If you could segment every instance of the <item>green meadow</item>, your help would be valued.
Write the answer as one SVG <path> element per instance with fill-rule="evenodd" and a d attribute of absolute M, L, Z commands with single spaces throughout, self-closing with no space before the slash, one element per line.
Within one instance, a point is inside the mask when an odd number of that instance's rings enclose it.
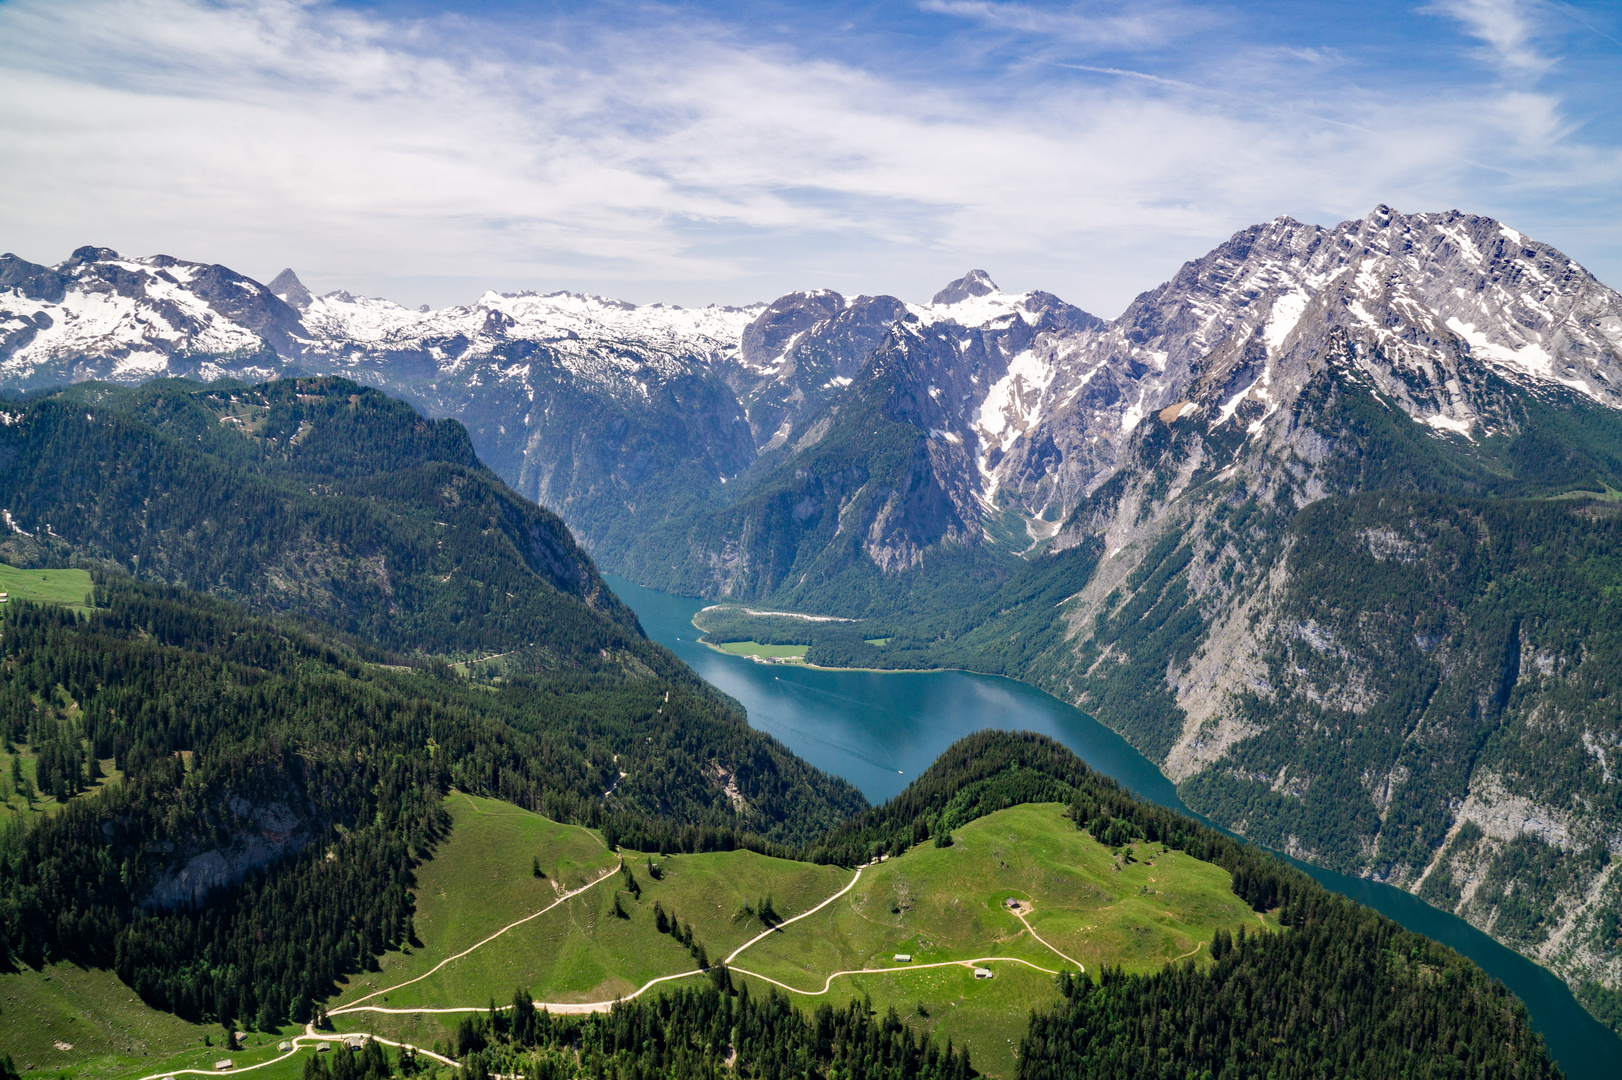
<path fill-rule="evenodd" d="M 204 1035 L 222 1036 L 221 1029 L 190 1024 L 170 1014 L 150 1009 L 110 971 L 82 969 L 60 962 L 35 970 L 23 967 L 0 975 L 0 1051 L 13 1057 L 19 1071 L 45 1071 L 53 1074 L 63 1071 L 94 1080 L 140 1068 L 140 1075 L 160 1067 L 163 1061 L 194 1046 L 201 1048 Z"/>
<path fill-rule="evenodd" d="M 1053 972 L 1115 965 L 1138 972 L 1181 960 L 1200 963 L 1217 928 L 1273 928 L 1231 892 L 1228 872 L 1153 843 L 1112 850 L 1076 828 L 1057 804 L 1016 806 L 959 828 L 951 848 L 924 845 L 865 869 L 852 890 L 820 911 L 771 933 L 734 960 L 736 977 L 761 993 L 774 981 L 803 1007 L 868 995 L 880 1011 L 891 1007 L 921 1029 L 969 1047 L 979 1069 L 994 1077 L 1013 1073 L 1013 1052 L 1030 1009 L 1055 1000 Z M 457 794 L 448 801 L 454 829 L 419 875 L 417 929 L 422 947 L 384 957 L 380 971 L 358 976 L 328 1008 L 356 1002 L 423 1012 L 339 1014 L 332 1019 L 340 1031 L 369 1031 L 426 1046 L 447 1038 L 461 1014 L 433 1014 L 427 1009 L 505 1004 L 519 986 L 544 1003 L 602 1002 L 633 993 L 652 979 L 694 969 L 690 951 L 654 926 L 653 903 L 688 923 L 714 963 L 765 929 L 754 910 L 767 895 L 781 920 L 813 909 L 850 883 L 854 871 L 770 858 L 743 851 L 665 857 L 623 852 L 641 893 L 633 896 L 620 872 L 434 971 L 445 960 L 618 865 L 596 834 L 498 802 Z M 967 961 L 986 958 L 993 978 L 977 979 Z M 1006 904 L 1018 900 L 1028 926 Z M 873 967 L 880 972 L 828 976 Z M 537 857 L 546 878 L 533 877 Z"/>
<path fill-rule="evenodd" d="M 42 603 L 62 604 L 84 612 L 89 610 L 86 601 L 92 589 L 92 580 L 88 571 L 81 569 L 21 569 L 0 562 L 0 592 L 7 593 L 8 599 L 22 599 Z"/>
<path fill-rule="evenodd" d="M 295 1026 L 279 1032 L 249 1032 L 240 1051 L 228 1052 L 224 1049 L 225 1030 L 215 1024 L 194 1024 L 147 1006 L 112 971 L 82 969 L 66 962 L 35 970 L 24 967 L 0 974 L 0 1054 L 11 1055 L 20 1073 L 80 1080 L 135 1080 L 185 1069 L 213 1070 L 214 1062 L 229 1057 L 237 1070 L 280 1057 L 275 1045 L 283 1038 L 300 1032 Z M 297 1080 L 302 1074 L 302 1053 L 279 1064 L 254 1070 L 255 1080 Z"/>
<path fill-rule="evenodd" d="M 1117 965 L 1140 972 L 1178 961 L 1202 963 L 1216 929 L 1277 928 L 1233 895 L 1226 871 L 1154 843 L 1111 850 L 1076 828 L 1055 803 L 1006 809 L 961 827 L 949 847 L 920 846 L 862 870 L 853 887 L 820 910 L 766 935 L 733 960 L 734 979 L 760 994 L 776 983 L 802 1008 L 865 997 L 939 1039 L 969 1048 L 978 1069 L 992 1078 L 1014 1074 L 1014 1051 L 1030 1011 L 1055 1000 L 1054 972 Z M 558 823 L 510 804 L 456 793 L 446 799 L 453 829 L 417 874 L 415 926 L 418 944 L 381 957 L 379 970 L 354 975 L 326 1005 L 331 1011 L 362 1003 L 402 1012 L 340 1012 L 331 1019 L 336 1032 L 368 1032 L 430 1048 L 447 1040 L 464 1014 L 429 1011 L 505 1004 L 520 986 L 542 1003 L 599 1003 L 634 993 L 654 978 L 692 971 L 698 964 L 688 947 L 656 927 L 655 904 L 688 927 L 713 964 L 765 931 L 759 912 L 768 897 L 779 921 L 810 911 L 851 884 L 855 872 L 739 851 L 665 856 L 608 851 L 596 831 Z M 19 1065 L 94 1080 L 130 1080 L 183 1068 L 207 1069 L 224 1054 L 218 1027 L 193 1025 L 146 1007 L 111 974 L 60 966 L 0 976 L 0 1026 Z M 235 1058 L 239 1068 L 273 1058 L 280 1033 L 254 1033 Z M 307 1051 L 255 1073 L 257 1080 L 295 1080 Z M 971 961 L 980 961 L 993 977 L 976 979 Z"/>
<path fill-rule="evenodd" d="M 772 658 L 782 658 L 803 660 L 809 646 L 792 644 L 765 644 L 754 641 L 736 641 L 711 645 L 720 651 L 735 655 Z"/>
<path fill-rule="evenodd" d="M 624 851 L 640 899 L 620 873 L 519 925 L 464 957 L 440 964 L 506 926 L 537 913 L 620 863 L 593 830 L 559 824 L 509 804 L 457 794 L 446 800 L 454 822 L 452 833 L 418 872 L 416 931 L 422 947 L 383 956 L 378 971 L 355 976 L 327 1006 L 331 1011 L 359 1001 L 396 1010 L 509 1002 L 515 988 L 526 987 L 538 1001 L 560 1003 L 605 1001 L 633 993 L 653 978 L 694 970 L 695 958 L 684 945 L 656 928 L 655 903 L 688 926 L 711 960 L 720 959 L 765 928 L 747 911 L 769 895 L 776 910 L 790 916 L 818 904 L 848 881 L 849 871 L 737 851 L 660 857 Z M 429 1046 L 460 1019 L 456 1014 L 357 1012 L 332 1017 L 341 1031 L 368 1031 Z M 650 860 L 661 874 L 657 879 L 647 870 Z M 545 878 L 533 876 L 537 857 Z M 624 917 L 614 914 L 616 897 Z"/>
<path fill-rule="evenodd" d="M 893 1005 L 921 1028 L 970 1046 L 978 1068 L 994 1076 L 1012 1072 L 1011 1052 L 1030 1008 L 1056 998 L 1051 972 L 1118 965 L 1129 971 L 1148 971 L 1178 960 L 1203 961 L 1215 930 L 1272 927 L 1232 893 L 1228 871 L 1153 843 L 1112 850 L 1078 829 L 1057 804 L 1016 805 L 957 829 L 952 847 L 919 846 L 864 871 L 855 889 L 830 906 L 772 936 L 736 959 L 736 967 L 800 990 L 820 991 L 830 972 L 882 968 L 895 974 L 841 976 L 832 981 L 825 997 L 794 996 L 802 1002 L 842 1002 L 867 993 L 879 1009 Z M 978 981 L 966 965 L 919 970 L 923 964 L 1006 957 L 983 964 L 994 977 Z M 1011 898 L 1020 902 L 1025 922 L 1006 905 Z M 895 954 L 911 955 L 908 963 L 894 961 Z"/>

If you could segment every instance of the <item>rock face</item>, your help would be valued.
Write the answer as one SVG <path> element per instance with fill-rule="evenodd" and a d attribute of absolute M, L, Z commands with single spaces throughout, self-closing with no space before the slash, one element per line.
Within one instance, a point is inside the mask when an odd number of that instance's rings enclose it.
<path fill-rule="evenodd" d="M 1038 629 L 1045 644 L 1008 670 L 1092 711 L 1162 765 L 1194 807 L 1245 833 L 1328 866 L 1401 884 L 1553 966 L 1578 986 L 1622 991 L 1622 724 L 1612 703 L 1622 543 L 1614 491 L 1622 488 L 1622 298 L 1563 255 L 1491 219 L 1454 212 L 1406 215 L 1386 207 L 1328 229 L 1282 218 L 1243 230 L 1106 323 L 1045 293 L 1007 294 L 975 269 L 922 304 L 815 290 L 744 309 L 637 307 L 592 296 L 485 293 L 474 305 L 424 312 L 340 292 L 313 298 L 289 270 L 265 288 L 220 268 L 83 248 L 57 267 L 0 258 L 0 381 L 14 389 L 67 379 L 300 370 L 339 372 L 465 422 L 481 457 L 525 494 L 556 509 L 605 566 L 659 587 L 851 615 L 900 610 L 939 616 L 942 574 L 1009 598 L 962 645 L 998 650 Z"/>
<path fill-rule="evenodd" d="M 182 903 L 202 904 L 211 890 L 235 884 L 251 871 L 300 849 L 321 831 L 306 797 L 292 788 L 252 800 L 239 793 L 230 794 L 223 805 L 215 809 L 227 840 L 219 844 L 220 830 L 216 830 L 215 843 L 200 850 L 182 851 L 169 867 L 157 874 L 145 903 L 153 907 L 172 907 Z"/>

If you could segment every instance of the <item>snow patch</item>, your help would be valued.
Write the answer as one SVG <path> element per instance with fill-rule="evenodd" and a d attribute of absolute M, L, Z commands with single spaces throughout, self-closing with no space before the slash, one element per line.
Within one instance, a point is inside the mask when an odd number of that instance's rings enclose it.
<path fill-rule="evenodd" d="M 1221 406 L 1218 419 L 1211 424 L 1212 431 L 1226 422 L 1231 418 L 1244 399 L 1256 388 L 1258 380 L 1253 382 L 1248 386 L 1234 395 Z"/>
<path fill-rule="evenodd" d="M 1298 290 L 1280 297 L 1274 302 L 1264 333 L 1264 338 L 1270 355 L 1276 355 L 1281 352 L 1285 341 L 1298 323 L 1309 301 L 1307 294 Z"/>
<path fill-rule="evenodd" d="M 1602 400 L 1585 380 L 1562 377 L 1555 373 L 1554 360 L 1540 344 L 1529 342 L 1516 349 L 1492 342 L 1472 324 L 1465 323 L 1455 316 L 1447 319 L 1446 326 L 1470 344 L 1472 353 L 1483 357 L 1493 363 L 1539 380 L 1564 385 L 1597 400 Z"/>
<path fill-rule="evenodd" d="M 951 304 L 907 305 L 909 311 L 918 317 L 921 323 L 926 326 L 941 322 L 952 322 L 965 327 L 980 327 L 995 320 L 1017 315 L 1028 324 L 1034 324 L 1040 316 L 1026 310 L 1024 306 L 1030 294 L 1010 294 L 994 291 L 981 296 L 972 296 Z"/>
<path fill-rule="evenodd" d="M 1054 379 L 1057 370 L 1028 349 L 1013 356 L 1004 376 L 991 385 L 974 422 L 987 443 L 1006 451 L 1019 436 L 1039 422 L 1043 394 Z"/>
<path fill-rule="evenodd" d="M 1437 414 L 1423 418 L 1422 422 L 1435 429 L 1449 431 L 1462 435 L 1469 439 L 1472 426 L 1469 421 L 1454 418 L 1441 414 Z"/>
<path fill-rule="evenodd" d="M 1130 433 L 1143 420 L 1145 413 L 1145 403 L 1148 393 L 1148 386 L 1142 386 L 1140 390 L 1137 400 L 1122 416 L 1121 429 L 1123 433 Z"/>

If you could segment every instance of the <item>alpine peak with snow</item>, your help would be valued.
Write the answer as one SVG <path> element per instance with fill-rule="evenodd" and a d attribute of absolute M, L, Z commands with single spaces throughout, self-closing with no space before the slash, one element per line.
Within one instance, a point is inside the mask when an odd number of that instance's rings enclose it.
<path fill-rule="evenodd" d="M 1583 993 L 1622 993 L 1622 861 L 1590 856 L 1622 847 L 1613 787 L 1622 723 L 1594 694 L 1618 645 L 1575 598 L 1618 588 L 1593 546 L 1615 531 L 1622 478 L 1622 297 L 1561 253 L 1493 219 L 1456 212 L 1403 214 L 1385 206 L 1328 229 L 1283 217 L 1245 229 L 1106 321 L 1043 292 L 1006 293 L 976 268 L 921 303 L 813 289 L 742 308 L 638 306 L 590 295 L 487 292 L 472 304 L 429 311 L 339 292 L 314 297 L 289 269 L 264 286 L 225 268 L 86 246 L 55 267 L 0 257 L 0 387 L 21 390 L 68 381 L 332 373 L 377 386 L 468 427 L 479 456 L 521 492 L 560 513 L 602 566 L 658 588 L 854 619 L 888 617 L 895 628 L 860 644 L 864 666 L 946 663 L 1019 676 L 1092 712 L 1160 764 L 1196 810 L 1305 859 L 1406 887 L 1553 967 Z"/>

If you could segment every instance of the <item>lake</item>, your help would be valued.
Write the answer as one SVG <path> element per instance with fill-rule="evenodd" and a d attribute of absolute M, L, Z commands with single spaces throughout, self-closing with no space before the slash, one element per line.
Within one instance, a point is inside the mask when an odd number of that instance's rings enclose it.
<path fill-rule="evenodd" d="M 635 610 L 649 636 L 674 651 L 701 676 L 745 705 L 752 726 L 773 736 L 809 762 L 856 785 L 875 804 L 896 795 L 957 739 L 983 728 L 1036 731 L 1064 743 L 1088 763 L 1145 798 L 1199 819 L 1183 805 L 1172 782 L 1117 734 L 1080 711 L 1037 689 L 1008 679 L 957 672 L 878 672 L 822 670 L 787 664 L 761 664 L 702 646 L 690 619 L 706 602 L 645 589 L 617 576 L 604 575 L 611 588 Z M 1622 1041 L 1592 1018 L 1559 978 L 1454 916 L 1441 911 L 1394 887 L 1340 875 L 1291 860 L 1323 885 L 1375 908 L 1407 928 L 1455 948 L 1505 984 L 1523 1000 L 1555 1059 L 1572 1080 L 1615 1080 L 1622 1075 Z"/>

